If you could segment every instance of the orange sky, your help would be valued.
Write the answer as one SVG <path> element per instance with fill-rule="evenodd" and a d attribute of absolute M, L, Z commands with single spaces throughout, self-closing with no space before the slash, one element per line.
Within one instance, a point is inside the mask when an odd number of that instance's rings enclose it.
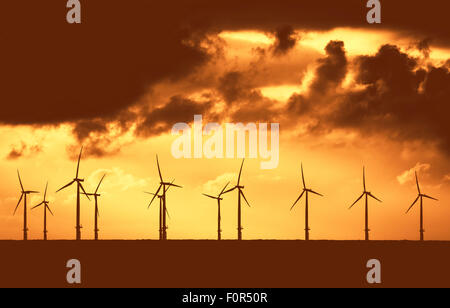
<path fill-rule="evenodd" d="M 362 202 L 349 211 L 348 206 L 362 193 L 362 166 L 366 165 L 368 187 L 383 203 L 370 202 L 370 219 L 371 239 L 382 240 L 418 239 L 418 206 L 406 216 L 406 210 L 417 195 L 412 171 L 415 167 L 419 172 L 422 189 L 440 201 L 425 201 L 425 238 L 436 240 L 450 240 L 450 232 L 447 227 L 450 216 L 448 187 L 450 182 L 450 176 L 438 172 L 448 166 L 448 158 L 432 145 L 413 141 L 399 142 L 381 134 L 363 137 L 350 130 L 336 129 L 320 137 L 302 134 L 302 122 L 294 129 L 280 127 L 280 164 L 275 170 L 260 170 L 260 159 L 246 159 L 242 179 L 251 208 L 243 207 L 243 239 L 304 239 L 304 200 L 291 213 L 289 209 L 301 191 L 300 165 L 303 161 L 308 186 L 325 195 L 324 199 L 313 195 L 310 199 L 310 239 L 335 239 L 340 240 L 363 239 L 364 209 Z M 169 150 L 174 137 L 167 133 L 149 138 L 135 138 L 131 129 L 128 134 L 116 134 L 114 129 L 109 130 L 112 146 L 121 150 L 118 154 L 101 158 L 87 157 L 82 160 L 81 174 L 86 180 L 85 188 L 93 191 L 102 174 L 108 174 L 101 189 L 100 208 L 100 237 L 104 239 L 158 239 L 158 211 L 156 203 L 147 211 L 149 196 L 142 192 L 156 190 L 158 183 L 155 155 L 159 154 L 163 175 L 168 180 L 174 179 L 184 189 L 171 189 L 168 195 L 168 207 L 170 214 L 168 234 L 170 239 L 215 239 L 217 226 L 217 209 L 214 201 L 204 197 L 201 193 L 216 194 L 228 180 L 235 184 L 240 159 L 174 159 Z M 6 158 L 12 147 L 20 147 L 22 141 L 30 146 L 39 144 L 43 148 L 36 153 L 27 153 L 17 160 L 3 159 L 0 164 L 0 170 L 3 177 L 0 193 L 0 239 L 22 239 L 22 210 L 12 217 L 19 195 L 19 186 L 15 169 L 20 168 L 25 189 L 43 191 L 46 180 L 50 182 L 50 206 L 55 214 L 48 222 L 49 239 L 73 239 L 75 235 L 75 188 L 57 194 L 53 192 L 74 178 L 76 163 L 68 157 L 68 149 L 75 149 L 71 157 L 77 155 L 78 145 L 71 132 L 71 123 L 53 127 L 1 126 L 0 152 Z M 250 31 L 221 33 L 219 37 L 223 42 L 223 57 L 201 68 L 204 77 L 209 73 L 218 75 L 231 69 L 246 69 L 255 65 L 263 65 L 272 80 L 259 89 L 265 97 L 284 105 L 292 94 L 306 92 L 318 60 L 325 56 L 324 49 L 329 40 L 344 40 L 348 58 L 363 54 L 375 54 L 381 45 L 388 42 L 395 44 L 411 55 L 420 56 L 420 52 L 410 49 L 411 41 L 390 32 L 340 28 L 324 32 L 307 32 L 296 46 L 285 56 L 259 64 L 255 48 L 268 48 L 275 39 L 267 33 Z M 192 80 L 187 78 L 174 82 L 161 82 L 152 88 L 147 99 L 155 101 L 180 92 L 191 98 L 199 98 L 205 90 L 192 85 Z M 222 226 L 224 239 L 235 239 L 237 214 L 236 194 L 226 195 L 223 203 Z M 93 203 L 82 198 L 83 239 L 93 239 Z M 30 239 L 40 239 L 42 235 L 42 210 L 30 211 L 29 233 Z M 438 64 L 450 57 L 450 50 L 435 47 L 430 54 L 430 63 Z M 30 204 L 39 203 L 42 197 L 38 195 L 31 198 Z M 353 83 L 348 79 L 342 87 L 352 87 Z M 256 79 L 269 78 L 258 75 Z"/>

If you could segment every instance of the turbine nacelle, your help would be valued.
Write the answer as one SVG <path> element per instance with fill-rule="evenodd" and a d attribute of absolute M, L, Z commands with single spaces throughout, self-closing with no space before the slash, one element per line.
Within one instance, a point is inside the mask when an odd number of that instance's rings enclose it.
<path fill-rule="evenodd" d="M 432 199 L 433 200 L 437 201 L 439 200 L 435 198 L 428 195 L 422 193 L 420 187 L 419 183 L 418 178 L 417 172 L 415 172 L 416 183 L 418 192 L 418 195 L 414 202 L 411 205 L 406 212 L 407 214 L 417 202 L 420 199 L 422 203 L 422 198 Z"/>
<path fill-rule="evenodd" d="M 24 191 L 21 193 L 26 194 L 36 194 L 40 192 L 35 191 Z"/>
<path fill-rule="evenodd" d="M 318 195 L 323 197 L 323 195 L 311 189 L 307 188 L 306 189 L 306 184 L 303 167 L 303 164 L 301 164 L 301 174 L 303 187 L 301 193 L 292 206 L 290 210 L 291 210 L 295 207 L 298 202 L 303 196 L 305 193 L 306 191 L 306 194 L 310 193 Z"/>

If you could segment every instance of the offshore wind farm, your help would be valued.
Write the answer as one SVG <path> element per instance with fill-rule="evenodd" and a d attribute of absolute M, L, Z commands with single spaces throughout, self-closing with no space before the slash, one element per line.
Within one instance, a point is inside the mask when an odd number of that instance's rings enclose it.
<path fill-rule="evenodd" d="M 76 232 L 75 240 L 81 241 L 81 196 L 83 195 L 90 201 L 89 197 L 93 197 L 94 205 L 94 240 L 99 240 L 99 199 L 101 196 L 99 190 L 107 174 L 103 174 L 94 192 L 88 194 L 83 185 L 84 179 L 81 178 L 80 171 L 80 167 L 83 151 L 83 146 L 78 156 L 75 176 L 73 180 L 56 191 L 57 193 L 75 184 L 77 185 L 75 204 L 75 226 Z M 244 167 L 245 158 L 243 159 L 237 177 L 236 184 L 228 189 L 230 182 L 226 184 L 217 196 L 209 194 L 203 193 L 204 196 L 217 201 L 217 240 L 222 240 L 222 226 L 221 203 L 228 194 L 237 190 L 237 235 L 235 239 L 239 241 L 243 240 L 243 226 L 242 203 L 244 202 L 250 209 L 250 204 L 244 193 L 245 186 L 241 184 L 241 180 Z M 171 187 L 178 188 L 182 188 L 182 186 L 175 184 L 175 179 L 170 182 L 164 180 L 162 173 L 158 155 L 156 155 L 156 164 L 159 181 L 158 187 L 154 193 L 150 192 L 144 192 L 152 196 L 147 208 L 149 210 L 156 197 L 159 201 L 158 232 L 160 241 L 164 241 L 169 239 L 167 230 L 168 226 L 167 219 L 169 215 L 167 200 L 167 192 Z M 305 204 L 304 230 L 305 234 L 303 240 L 310 241 L 310 230 L 309 221 L 310 203 L 309 205 L 310 194 L 323 197 L 323 195 L 308 187 L 306 183 L 303 163 L 300 164 L 301 174 L 301 193 L 290 208 L 291 212 L 304 196 Z M 381 203 L 382 201 L 367 189 L 366 178 L 366 168 L 363 167 L 362 181 L 363 187 L 363 192 L 349 208 L 352 209 L 360 200 L 364 198 L 364 240 L 369 242 L 369 199 L 373 199 Z M 19 200 L 14 210 L 13 215 L 15 215 L 23 199 L 23 240 L 28 240 L 28 226 L 27 219 L 28 215 L 27 202 L 27 196 L 31 194 L 38 194 L 38 191 L 25 190 L 19 171 L 17 171 L 21 192 Z M 417 172 L 415 171 L 415 181 L 418 192 L 418 196 L 409 208 L 406 213 L 410 211 L 419 200 L 420 202 L 420 236 L 419 240 L 424 242 L 423 198 L 438 201 L 437 199 L 421 192 Z M 32 209 L 42 206 L 44 210 L 44 240 L 48 240 L 47 217 L 47 211 L 53 216 L 55 215 L 49 206 L 48 195 L 48 181 L 44 189 L 43 201 L 36 205 Z M 269 240 L 272 238 L 260 238 L 260 240 Z M 326 240 L 333 240 L 332 237 Z M 106 206 L 105 211 L 109 208 Z M 247 215 L 251 215 L 250 211 Z"/>

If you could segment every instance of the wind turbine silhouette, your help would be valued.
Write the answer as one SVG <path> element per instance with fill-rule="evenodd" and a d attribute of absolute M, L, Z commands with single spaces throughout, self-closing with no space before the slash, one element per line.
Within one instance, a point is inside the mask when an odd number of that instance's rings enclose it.
<path fill-rule="evenodd" d="M 163 239 L 163 235 L 162 230 L 163 230 L 162 226 L 163 214 L 162 216 L 163 210 L 163 195 L 156 195 L 155 193 L 145 192 L 144 193 L 152 195 L 158 197 L 159 201 L 159 239 L 161 240 Z M 149 209 L 154 199 L 154 197 L 148 206 L 148 210 Z M 166 213 L 170 219 L 170 217 L 169 213 L 166 207 Z M 167 194 L 167 192 L 170 187 L 169 185 L 165 190 Z M 173 180 L 172 183 L 173 185 L 173 182 L 176 180 Z"/>
<path fill-rule="evenodd" d="M 163 191 L 162 198 L 162 221 L 161 240 L 167 240 L 167 229 L 166 216 L 167 212 L 166 203 L 166 194 L 167 190 L 166 187 L 174 186 L 175 187 L 182 188 L 182 186 L 167 182 L 164 182 L 161 171 L 159 162 L 158 155 L 156 155 L 157 166 L 160 179 L 160 184 L 149 205 L 150 206 L 153 201 L 159 193 L 161 189 L 162 188 L 163 188 L 162 193 Z"/>
<path fill-rule="evenodd" d="M 44 205 L 44 232 L 43 230 L 44 236 L 44 241 L 48 240 L 47 239 L 47 232 L 48 234 L 47 227 L 47 210 L 49 211 L 52 216 L 54 216 L 49 206 L 49 201 L 46 200 L 47 190 L 48 186 L 48 182 L 47 182 L 44 195 L 43 201 L 37 205 L 30 209 L 32 210 L 39 207 L 39 206 Z"/>
<path fill-rule="evenodd" d="M 300 199 L 301 199 L 304 194 L 305 194 L 305 240 L 308 241 L 309 239 L 309 230 L 310 232 L 309 225 L 309 193 L 312 193 L 323 197 L 323 195 L 314 191 L 310 189 L 306 188 L 305 178 L 304 176 L 303 165 L 301 165 L 303 188 L 302 192 L 292 206 L 290 210 L 292 211 L 292 210 Z"/>
<path fill-rule="evenodd" d="M 417 202 L 420 198 L 420 231 L 419 229 L 420 235 L 420 241 L 424 241 L 424 234 L 425 230 L 423 228 L 423 198 L 427 198 L 437 201 L 439 200 L 425 194 L 422 194 L 421 191 L 418 179 L 417 172 L 415 172 L 416 182 L 418 191 L 418 195 L 414 202 L 412 204 L 408 209 L 406 212 L 406 214 L 408 213 Z"/>
<path fill-rule="evenodd" d="M 80 214 L 81 210 L 80 201 L 80 188 L 83 192 L 85 196 L 86 195 L 87 198 L 90 202 L 90 199 L 81 183 L 84 182 L 84 179 L 80 179 L 79 176 L 79 171 L 81 156 L 82 156 L 83 146 L 80 151 L 75 178 L 71 182 L 59 189 L 56 193 L 70 186 L 75 183 L 77 183 L 77 194 L 76 215 L 76 240 L 81 240 L 81 229 L 82 227 L 80 223 Z"/>
<path fill-rule="evenodd" d="M 381 200 L 375 197 L 372 193 L 367 191 L 366 188 L 365 171 L 365 167 L 363 167 L 363 190 L 364 188 L 362 195 L 348 208 L 351 209 L 364 195 L 365 197 L 365 240 L 368 241 L 369 239 L 369 232 L 370 230 L 368 224 L 368 197 L 370 197 L 378 201 L 378 202 L 382 202 Z"/>
<path fill-rule="evenodd" d="M 221 231 L 222 233 L 221 226 L 221 200 L 223 200 L 222 195 L 223 195 L 225 190 L 229 184 L 228 182 L 217 197 L 216 197 L 206 194 L 202 194 L 205 196 L 214 199 L 218 201 L 218 240 L 221 240 Z"/>
<path fill-rule="evenodd" d="M 40 192 L 34 191 L 26 191 L 22 183 L 20 175 L 19 170 L 17 170 L 19 181 L 21 188 L 21 195 L 13 214 L 14 216 L 23 198 L 24 202 L 24 212 L 23 231 L 23 239 L 25 242 L 28 238 L 27 218 L 27 196 L 30 194 L 35 194 Z"/>
<path fill-rule="evenodd" d="M 98 208 L 98 199 L 101 195 L 102 194 L 98 194 L 98 191 L 106 175 L 107 174 L 104 174 L 99 183 L 94 193 L 84 193 L 87 197 L 92 196 L 94 197 L 95 203 L 95 212 L 94 225 L 95 223 L 94 230 L 94 239 L 97 240 L 98 240 L 98 231 L 99 233 L 98 224 L 99 211 Z"/>
<path fill-rule="evenodd" d="M 249 207 L 250 207 L 250 205 L 245 196 L 243 192 L 244 186 L 241 186 L 240 183 L 241 176 L 244 163 L 245 159 L 243 159 L 240 170 L 238 178 L 237 185 L 230 189 L 224 192 L 223 194 L 233 191 L 238 188 L 238 229 L 237 227 L 238 233 L 238 240 L 242 240 L 242 226 L 241 222 L 242 218 L 241 213 L 241 196 L 242 196 Z"/>

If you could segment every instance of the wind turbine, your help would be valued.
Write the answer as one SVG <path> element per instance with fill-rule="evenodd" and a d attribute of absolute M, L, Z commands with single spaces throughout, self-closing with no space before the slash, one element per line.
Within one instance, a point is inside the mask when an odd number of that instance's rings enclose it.
<path fill-rule="evenodd" d="M 177 185 L 172 182 L 172 183 L 168 182 L 164 182 L 161 171 L 158 156 L 156 155 L 157 166 L 160 179 L 160 184 L 149 205 L 150 206 L 153 201 L 159 193 L 161 189 L 162 188 L 163 188 L 162 193 L 163 191 L 162 198 L 162 222 L 161 239 L 163 240 L 167 240 L 167 231 L 166 216 L 167 212 L 166 203 L 166 194 L 168 187 L 172 186 L 180 188 L 182 188 L 182 186 Z"/>
<path fill-rule="evenodd" d="M 419 229 L 420 235 L 420 241 L 424 241 L 424 234 L 425 230 L 423 228 L 423 198 L 426 198 L 438 201 L 438 199 L 436 199 L 430 196 L 421 193 L 420 187 L 418 179 L 417 172 L 415 172 L 416 181 L 418 192 L 418 196 L 409 208 L 406 213 L 408 213 L 411 209 L 417 202 L 420 198 L 420 231 Z"/>
<path fill-rule="evenodd" d="M 223 195 L 225 190 L 229 184 L 228 182 L 217 197 L 206 194 L 202 194 L 205 196 L 214 199 L 218 201 L 218 240 L 221 240 L 221 231 L 222 233 L 221 226 L 221 200 L 223 200 L 222 195 Z"/>
<path fill-rule="evenodd" d="M 17 170 L 19 181 L 21 188 L 21 195 L 18 203 L 14 211 L 14 216 L 23 198 L 24 202 L 24 213 L 23 232 L 23 239 L 25 242 L 28 238 L 27 217 L 27 196 L 30 194 L 35 194 L 40 192 L 34 191 L 26 191 L 23 186 L 20 175 L 19 171 Z"/>
<path fill-rule="evenodd" d="M 104 179 L 106 175 L 105 173 L 101 179 L 94 193 L 84 193 L 87 197 L 89 196 L 93 196 L 95 201 L 95 214 L 94 223 L 95 225 L 94 230 L 95 236 L 95 240 L 98 240 L 98 231 L 99 233 L 98 224 L 99 211 L 98 208 L 98 197 L 100 197 L 102 195 L 97 193 Z"/>
<path fill-rule="evenodd" d="M 310 232 L 309 225 L 309 193 L 315 194 L 323 197 L 323 195 L 314 191 L 310 189 L 306 188 L 305 178 L 304 176 L 303 165 L 301 165 L 303 188 L 302 192 L 292 206 L 291 209 L 292 210 L 300 199 L 301 199 L 304 194 L 305 196 L 305 240 L 308 241 L 309 239 L 309 230 Z"/>
<path fill-rule="evenodd" d="M 238 189 L 238 240 L 242 240 L 242 230 L 241 217 L 242 219 L 241 212 L 241 196 L 242 196 L 249 207 L 250 207 L 250 205 L 247 200 L 243 192 L 244 186 L 240 186 L 240 182 L 243 166 L 245 159 L 243 159 L 240 170 L 238 178 L 237 185 L 230 189 L 224 192 L 223 194 L 225 194 L 232 191 L 236 189 Z"/>
<path fill-rule="evenodd" d="M 49 206 L 49 201 L 46 200 L 47 191 L 48 185 L 48 181 L 45 189 L 44 198 L 42 202 L 30 209 L 32 210 L 42 205 L 44 206 L 44 229 L 43 234 L 44 232 L 44 241 L 48 240 L 47 239 L 47 235 L 48 231 L 47 230 L 47 210 L 49 211 L 52 216 L 53 216 L 53 214 Z"/>
<path fill-rule="evenodd" d="M 163 238 L 163 234 L 162 230 L 163 230 L 162 226 L 163 214 L 162 216 L 163 210 L 163 195 L 158 195 L 154 193 L 146 192 L 144 192 L 144 193 L 152 195 L 158 197 L 159 201 L 159 239 L 162 240 Z M 148 210 L 149 209 L 154 199 L 154 197 L 148 206 Z M 165 190 L 167 194 L 167 192 L 170 187 L 169 185 Z M 169 218 L 170 218 L 167 208 L 166 207 L 166 212 Z M 173 185 L 173 182 L 176 180 L 173 180 L 172 183 Z"/>
<path fill-rule="evenodd" d="M 370 192 L 369 193 L 366 189 L 365 173 L 365 169 L 363 166 L 363 190 L 364 188 L 362 195 L 351 205 L 349 209 L 350 209 L 363 197 L 365 197 L 365 240 L 368 241 L 369 239 L 369 235 L 368 216 L 368 197 L 370 197 L 378 201 L 378 202 L 382 202 L 381 200 L 376 197 Z"/>
<path fill-rule="evenodd" d="M 89 196 L 86 193 L 83 186 L 82 187 L 82 182 L 84 182 L 84 179 L 80 179 L 79 176 L 79 170 L 81 157 L 82 155 L 83 147 L 82 147 L 79 155 L 77 167 L 76 174 L 75 178 L 69 183 L 61 188 L 56 192 L 58 192 L 70 186 L 75 183 L 77 184 L 77 194 L 76 215 L 76 240 L 81 240 L 81 229 L 82 227 L 80 223 L 80 214 L 81 210 L 80 201 L 80 189 L 81 189 L 88 199 L 89 200 L 90 200 Z"/>

